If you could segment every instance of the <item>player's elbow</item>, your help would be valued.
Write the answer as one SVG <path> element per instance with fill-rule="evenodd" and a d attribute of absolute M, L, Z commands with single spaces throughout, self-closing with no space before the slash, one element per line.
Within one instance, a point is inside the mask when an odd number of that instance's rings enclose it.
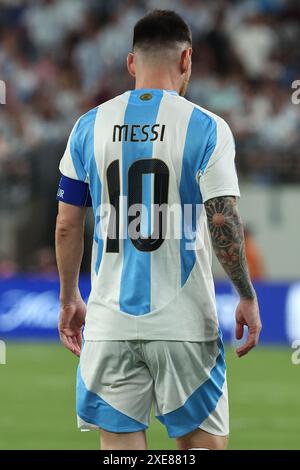
<path fill-rule="evenodd" d="M 66 218 L 60 215 L 57 216 L 56 225 L 56 238 L 63 239 L 67 238 L 72 231 L 76 228 L 73 223 Z"/>

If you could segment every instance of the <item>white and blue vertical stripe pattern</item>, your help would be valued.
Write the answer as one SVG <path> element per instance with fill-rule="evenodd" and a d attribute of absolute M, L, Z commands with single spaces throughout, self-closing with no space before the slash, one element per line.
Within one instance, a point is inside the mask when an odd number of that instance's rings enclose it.
<path fill-rule="evenodd" d="M 202 203 L 202 199 L 198 182 L 196 180 L 196 175 L 198 171 L 204 170 L 216 145 L 216 123 L 211 117 L 203 113 L 199 108 L 195 108 L 192 112 L 187 130 L 186 138 L 182 163 L 181 177 L 179 190 L 182 209 L 182 214 L 184 214 L 184 205 L 192 205 L 192 218 L 187 217 L 182 220 L 182 237 L 180 241 L 181 269 L 181 287 L 185 284 L 194 266 L 196 258 L 195 251 L 190 248 L 191 242 L 196 240 L 190 239 L 191 234 L 196 232 L 197 222 L 197 218 L 196 207 Z"/>
<path fill-rule="evenodd" d="M 123 267 L 121 276 L 120 297 L 119 302 L 121 311 L 134 315 L 141 315 L 151 312 L 151 253 L 138 251 L 134 246 L 129 238 L 124 240 Z M 163 90 L 149 90 L 152 95 L 152 99 L 148 101 L 143 101 L 139 99 L 144 90 L 134 90 L 130 95 L 127 106 L 124 119 L 124 124 L 142 126 L 146 124 L 151 126 L 155 124 L 159 108 L 163 95 Z M 128 171 L 130 166 L 137 160 L 144 158 L 152 158 L 153 144 L 150 140 L 143 142 L 138 142 L 124 141 L 122 147 L 122 165 L 123 187 L 123 196 L 128 196 Z M 143 193 L 149 196 L 142 202 L 147 208 L 150 214 L 151 192 L 151 178 L 144 178 L 143 182 L 145 186 Z M 140 135 L 141 140 L 144 137 Z"/>

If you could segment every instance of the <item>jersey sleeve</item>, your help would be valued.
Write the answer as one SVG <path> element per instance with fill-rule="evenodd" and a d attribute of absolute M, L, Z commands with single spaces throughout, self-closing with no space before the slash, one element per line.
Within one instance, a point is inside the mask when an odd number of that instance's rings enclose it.
<path fill-rule="evenodd" d="M 235 142 L 231 131 L 228 125 L 223 119 L 219 118 L 216 123 L 216 125 L 211 133 L 207 146 L 205 155 L 199 173 L 199 181 L 203 202 L 215 197 L 224 196 L 240 196 L 237 173 L 235 166 Z"/>
<path fill-rule="evenodd" d="M 91 200 L 88 181 L 88 176 L 84 167 L 83 158 L 82 132 L 80 132 L 80 120 L 78 120 L 75 125 L 70 135 L 65 152 L 60 162 L 59 169 L 62 175 L 60 181 L 56 199 L 63 202 L 78 206 L 91 206 Z"/>

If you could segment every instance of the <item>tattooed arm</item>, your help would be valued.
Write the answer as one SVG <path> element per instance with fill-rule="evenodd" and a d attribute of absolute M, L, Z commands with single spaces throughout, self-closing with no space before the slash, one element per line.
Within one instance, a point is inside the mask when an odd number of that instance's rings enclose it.
<path fill-rule="evenodd" d="M 207 201 L 205 205 L 212 242 L 216 256 L 226 272 L 235 286 L 241 298 L 251 300 L 255 298 L 255 292 L 252 285 L 249 274 L 245 255 L 243 225 L 237 207 L 235 197 L 227 196 L 213 198 Z"/>
<path fill-rule="evenodd" d="M 250 278 L 245 253 L 245 249 L 243 225 L 238 210 L 235 197 L 229 196 L 214 197 L 205 202 L 205 206 L 212 243 L 216 256 L 236 288 L 240 298 L 240 302 L 236 314 L 236 335 L 237 339 L 241 339 L 243 335 L 243 327 L 247 324 L 249 331 L 249 336 L 246 344 L 237 349 L 237 353 L 240 357 L 244 355 L 257 344 L 261 327 L 258 305 L 255 292 Z"/>

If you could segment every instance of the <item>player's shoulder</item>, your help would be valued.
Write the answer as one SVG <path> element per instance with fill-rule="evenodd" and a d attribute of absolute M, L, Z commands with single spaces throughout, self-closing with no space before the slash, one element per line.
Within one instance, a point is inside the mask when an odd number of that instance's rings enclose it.
<path fill-rule="evenodd" d="M 112 106 L 116 106 L 122 102 L 122 101 L 126 101 L 126 95 L 128 95 L 128 92 L 121 94 L 114 97 L 110 99 L 105 101 L 93 108 L 92 108 L 82 115 L 81 115 L 77 121 L 77 126 L 81 128 L 88 127 L 95 119 L 98 113 L 98 112 L 105 111 Z"/>
<path fill-rule="evenodd" d="M 200 119 L 199 120 L 199 121 L 208 120 L 214 123 L 215 124 L 218 131 L 223 131 L 228 129 L 229 130 L 230 128 L 228 124 L 224 118 L 217 114 L 197 104 L 185 99 L 186 102 L 190 104 L 190 106 L 195 110 L 196 118 Z"/>
<path fill-rule="evenodd" d="M 123 95 L 119 95 L 98 105 L 92 108 L 80 116 L 77 120 L 73 128 L 71 135 L 76 142 L 84 143 L 85 139 L 93 134 L 98 113 L 102 110 L 107 110 L 107 107 L 116 103 L 122 99 Z"/>
<path fill-rule="evenodd" d="M 200 129 L 204 132 L 211 132 L 217 134 L 224 133 L 228 132 L 229 128 L 228 124 L 222 117 L 207 109 L 189 100 L 184 97 L 177 95 L 173 95 L 169 97 L 168 102 L 169 103 L 177 108 L 177 116 L 185 116 L 185 118 L 189 119 L 193 122 L 195 130 Z"/>
<path fill-rule="evenodd" d="M 181 102 L 190 107 L 193 114 L 194 123 L 196 124 L 194 127 L 196 133 L 200 128 L 205 133 L 209 133 L 211 137 L 216 143 L 216 145 L 221 145 L 226 142 L 230 142 L 230 145 L 235 145 L 233 135 L 229 125 L 225 119 L 219 115 L 207 109 L 184 98 L 181 98 Z"/>
<path fill-rule="evenodd" d="M 99 106 L 97 106 L 89 110 L 80 116 L 77 120 L 74 127 L 76 133 L 81 133 L 91 128 L 92 127 L 99 108 Z"/>

